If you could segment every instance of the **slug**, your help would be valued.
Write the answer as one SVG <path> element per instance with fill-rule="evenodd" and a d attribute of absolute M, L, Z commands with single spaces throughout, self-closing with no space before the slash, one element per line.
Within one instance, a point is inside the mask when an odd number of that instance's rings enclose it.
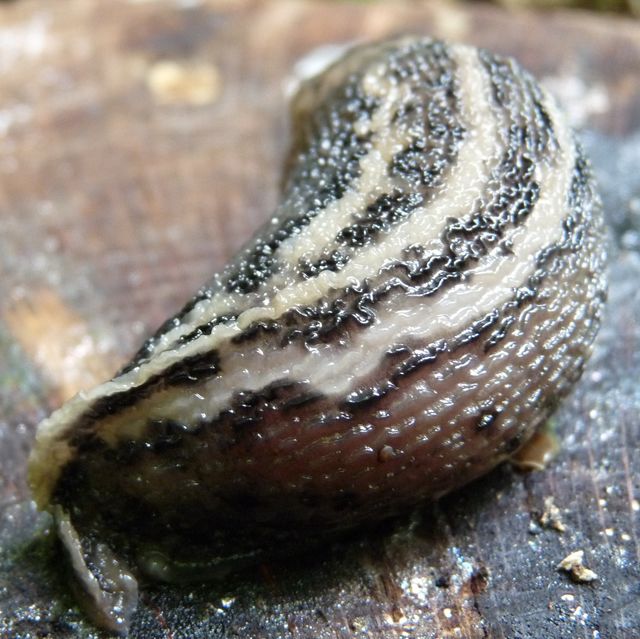
<path fill-rule="evenodd" d="M 401 513 L 421 500 L 436 499 L 489 471 L 524 445 L 580 376 L 596 333 L 606 290 L 602 213 L 588 161 L 550 96 L 515 61 L 473 48 L 413 36 L 353 48 L 323 73 L 305 82 L 292 102 L 293 129 L 281 203 L 259 233 L 174 316 L 163 325 L 112 380 L 74 398 L 40 424 L 30 459 L 30 482 L 38 507 L 51 511 L 79 588 L 99 625 L 125 635 L 135 608 L 140 577 L 172 581 L 220 576 L 249 563 L 298 551 L 362 525 Z"/>

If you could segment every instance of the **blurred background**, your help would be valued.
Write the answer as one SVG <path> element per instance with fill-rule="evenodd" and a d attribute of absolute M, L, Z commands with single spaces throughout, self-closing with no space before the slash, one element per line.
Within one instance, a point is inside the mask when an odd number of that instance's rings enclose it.
<path fill-rule="evenodd" d="M 513 8 L 525 8 L 548 9 L 566 7 L 570 8 L 587 9 L 595 11 L 616 12 L 626 13 L 629 12 L 636 15 L 640 14 L 640 2 L 637 0 L 497 0 L 497 3 L 503 6 Z"/>

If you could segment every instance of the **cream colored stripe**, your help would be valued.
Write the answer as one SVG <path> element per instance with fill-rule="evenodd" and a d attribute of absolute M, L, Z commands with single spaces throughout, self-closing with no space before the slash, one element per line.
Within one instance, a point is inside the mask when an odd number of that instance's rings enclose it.
<path fill-rule="evenodd" d="M 389 77 L 387 66 L 383 63 L 365 75 L 362 80 L 363 92 L 380 100 L 380 106 L 373 114 L 372 118 L 359 124 L 359 135 L 372 134 L 372 148 L 360 161 L 361 174 L 352 182 L 351 187 L 341 198 L 332 202 L 299 233 L 284 241 L 278 250 L 278 261 L 291 266 L 289 270 L 295 269 L 300 258 L 304 256 L 312 259 L 320 253 L 326 245 L 331 244 L 338 233 L 352 222 L 352 217 L 355 212 L 365 210 L 368 205 L 380 195 L 391 192 L 397 185 L 388 175 L 389 166 L 394 156 L 398 151 L 407 147 L 411 140 L 410 132 L 393 126 L 392 120 L 399 106 L 407 101 L 410 95 L 410 87 L 393 82 Z"/>
<path fill-rule="evenodd" d="M 418 242 L 438 253 L 443 248 L 439 236 L 443 219 L 449 215 L 466 215 L 484 191 L 488 175 L 503 151 L 492 103 L 490 80 L 474 49 L 459 45 L 449 48 L 457 70 L 457 80 L 460 87 L 460 118 L 468 131 L 466 140 L 462 143 L 456 164 L 452 167 L 447 186 L 434 201 L 427 206 L 415 210 L 410 218 L 385 236 L 385 242 L 358 250 L 349 264 L 339 272 L 324 271 L 315 277 L 300 283 L 291 269 L 271 278 L 263 287 L 263 291 L 246 296 L 221 292 L 197 305 L 183 320 L 182 324 L 164 335 L 155 349 L 156 353 L 173 347 L 177 339 L 213 317 L 232 312 L 239 307 L 246 309 L 239 317 L 238 324 L 242 330 L 259 319 L 275 319 L 294 305 L 310 304 L 323 297 L 329 288 L 341 288 L 376 274 L 386 262 L 395 258 L 409 242 Z M 407 139 L 390 135 L 388 141 L 383 143 L 379 139 L 373 150 L 361 160 L 362 172 L 354 187 L 341 199 L 332 203 L 302 231 L 282 243 L 277 252 L 278 261 L 295 266 L 302 255 L 325 245 L 348 223 L 354 210 L 362 210 L 375 195 L 390 191 L 394 187 L 387 176 L 388 164 L 392 156 L 406 144 Z M 385 80 L 385 65 L 380 65 L 365 76 L 362 83 L 369 93 L 387 97 L 370 124 L 373 131 L 388 130 L 398 101 L 406 99 L 402 89 Z M 265 299 L 266 289 L 276 292 L 269 299 Z M 215 339 L 217 332 L 215 328 L 210 337 Z"/>

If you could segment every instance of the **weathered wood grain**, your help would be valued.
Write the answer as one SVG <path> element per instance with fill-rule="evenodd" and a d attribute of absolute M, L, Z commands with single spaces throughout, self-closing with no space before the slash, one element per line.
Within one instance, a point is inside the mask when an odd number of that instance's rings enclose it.
<path fill-rule="evenodd" d="M 439 503 L 291 566 L 267 565 L 226 582 L 189 588 L 146 588 L 132 634 L 139 638 L 244 637 L 314 639 L 357 637 L 559 639 L 634 639 L 640 636 L 640 171 L 640 25 L 630 20 L 573 13 L 508 13 L 483 4 L 285 2 L 66 0 L 22 0 L 0 6 L 0 634 L 1 639 L 100 637 L 73 605 L 46 517 L 35 512 L 25 482 L 25 461 L 37 422 L 69 395 L 102 379 L 121 364 L 146 334 L 182 303 L 268 217 L 277 197 L 279 165 L 287 150 L 286 83 L 297 60 L 318 46 L 411 31 L 460 40 L 516 56 L 559 94 L 582 133 L 600 178 L 612 237 L 610 302 L 594 357 L 581 383 L 554 419 L 564 448 L 548 470 L 524 476 L 506 467 Z M 555 567 L 562 558 L 578 548 L 585 551 L 585 564 L 599 575 L 594 583 L 574 583 Z M 552 496 L 565 528 L 541 518 Z"/>

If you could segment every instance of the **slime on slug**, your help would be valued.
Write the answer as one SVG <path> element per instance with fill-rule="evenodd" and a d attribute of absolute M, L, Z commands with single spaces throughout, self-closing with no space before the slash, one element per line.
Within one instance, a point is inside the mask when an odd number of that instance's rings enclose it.
<path fill-rule="evenodd" d="M 596 333 L 606 290 L 602 216 L 588 161 L 550 96 L 516 62 L 479 49 L 421 38 L 407 37 L 355 48 L 301 88 L 292 103 L 293 136 L 281 202 L 265 227 L 175 315 L 145 342 L 133 359 L 111 380 L 71 400 L 40 424 L 30 462 L 30 482 L 39 507 L 54 512 L 60 537 L 90 613 L 99 625 L 126 635 L 136 604 L 140 576 L 175 581 L 205 576 L 222 575 L 261 558 L 283 556 L 408 509 L 423 499 L 435 499 L 489 471 L 528 441 L 580 376 Z"/>

